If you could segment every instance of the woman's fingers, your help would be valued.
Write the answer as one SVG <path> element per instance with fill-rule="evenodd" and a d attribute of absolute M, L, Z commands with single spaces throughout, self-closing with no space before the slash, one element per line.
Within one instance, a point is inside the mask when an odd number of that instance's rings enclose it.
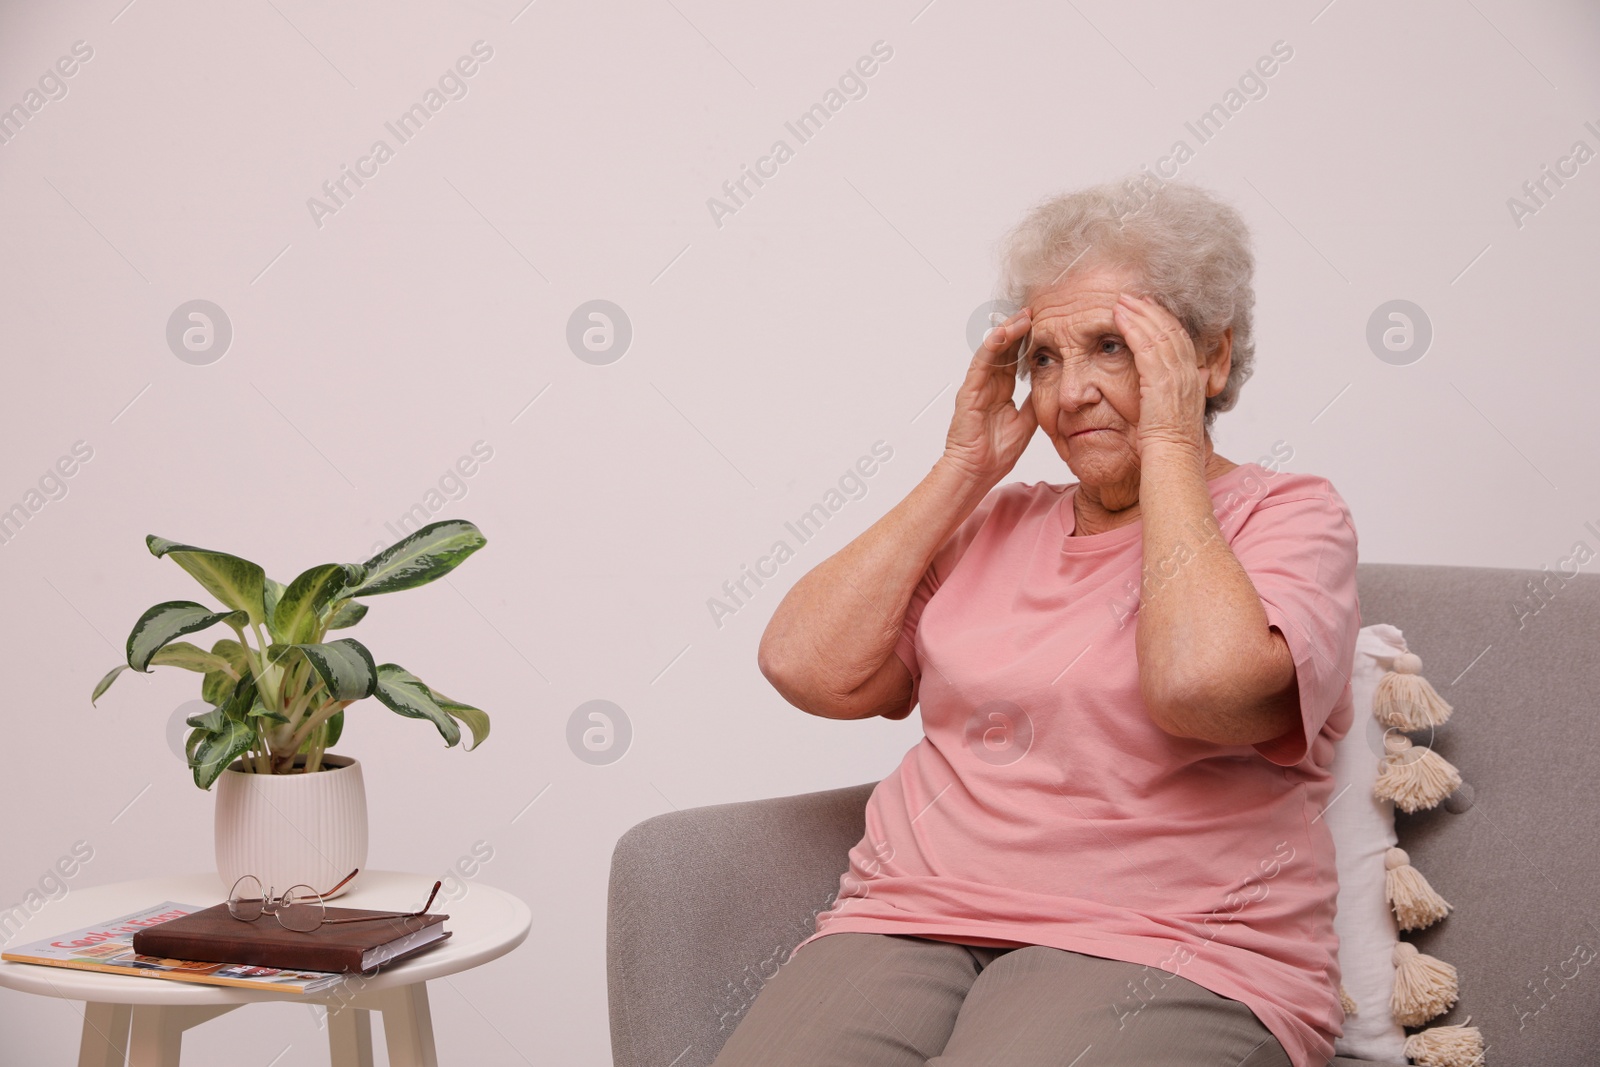
<path fill-rule="evenodd" d="M 1151 328 L 1148 316 L 1129 294 L 1122 294 L 1113 312 L 1114 321 L 1136 354 L 1149 350 L 1152 346 Z"/>
<path fill-rule="evenodd" d="M 986 334 L 975 353 L 961 388 L 962 392 L 983 393 L 1001 377 L 1015 382 L 1016 357 L 1014 351 L 1009 359 L 1004 356 L 1008 348 L 1015 349 L 1031 327 L 1031 309 L 1025 307 Z M 1011 397 L 1011 388 L 1004 388 L 1006 399 Z"/>
<path fill-rule="evenodd" d="M 987 334 L 978 354 L 986 356 L 990 365 L 994 367 L 1014 368 L 1020 346 L 1019 341 L 1027 335 L 1032 326 L 1031 309 L 1024 307 Z"/>
<path fill-rule="evenodd" d="M 1180 322 L 1166 309 L 1155 302 L 1125 294 L 1121 295 L 1113 317 L 1132 351 L 1140 381 L 1139 438 L 1173 435 L 1183 441 L 1203 437 L 1204 386 L 1193 343 Z"/>
<path fill-rule="evenodd" d="M 1032 324 L 1031 309 L 1025 307 L 990 331 L 979 345 L 958 392 L 955 412 L 947 439 L 947 454 L 984 476 L 1009 470 L 1037 427 L 1037 418 L 1029 399 L 1021 405 L 1013 405 L 1018 357 Z"/>
<path fill-rule="evenodd" d="M 1038 427 L 1037 413 L 1033 403 L 1031 388 L 1029 393 L 1018 406 L 1018 416 L 1017 425 L 1024 442 L 1030 439 Z"/>
<path fill-rule="evenodd" d="M 1129 293 L 1122 293 L 1113 318 L 1121 318 L 1123 325 L 1131 325 L 1129 341 L 1137 353 L 1141 348 L 1186 363 L 1194 363 L 1196 352 L 1182 324 L 1165 308 L 1153 301 L 1145 300 Z"/>

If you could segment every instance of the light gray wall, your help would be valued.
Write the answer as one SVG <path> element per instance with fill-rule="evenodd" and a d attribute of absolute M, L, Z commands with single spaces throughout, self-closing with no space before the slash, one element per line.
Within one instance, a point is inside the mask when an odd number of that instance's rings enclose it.
<path fill-rule="evenodd" d="M 493 454 L 437 513 L 478 522 L 489 544 L 447 582 L 376 602 L 356 637 L 494 716 L 494 737 L 469 756 L 371 701 L 352 710 L 342 750 L 363 760 L 373 812 L 372 866 L 442 873 L 481 841 L 494 850 L 477 879 L 519 893 L 537 917 L 529 945 L 432 993 L 443 1063 L 608 1063 L 603 947 L 606 876 L 612 842 L 633 823 L 672 808 L 818 789 L 881 778 L 919 736 L 917 721 L 826 722 L 786 706 L 756 670 L 756 642 L 785 588 L 901 499 L 940 455 L 973 311 L 992 294 L 995 240 L 1036 198 L 1155 163 L 1181 138 L 1197 151 L 1180 173 L 1228 196 L 1252 222 L 1258 247 L 1259 371 L 1218 427 L 1217 450 L 1241 463 L 1288 442 L 1294 468 L 1328 476 L 1354 509 L 1364 560 L 1552 567 L 1600 522 L 1594 312 L 1600 159 L 1519 220 L 1507 202 L 1579 143 L 1600 151 L 1600 14 L 1581 2 L 1190 4 L 773 4 L 463 0 L 447 4 L 11 0 L 0 15 L 0 108 L 17 103 L 80 40 L 94 53 L 0 150 L 0 332 L 6 379 L 0 434 L 0 508 L 19 503 L 80 440 L 93 454 L 0 548 L 8 711 L 0 845 L 0 906 L 20 900 L 77 840 L 95 851 L 71 887 L 211 864 L 211 799 L 194 788 L 162 732 L 175 708 L 199 695 L 192 674 L 126 678 L 93 710 L 87 697 L 144 607 L 199 590 L 141 543 L 148 532 L 247 555 L 284 580 L 315 562 L 361 560 L 476 442 Z M 706 604 L 879 440 L 894 454 L 816 538 L 720 627 Z M 233 1014 L 189 1035 L 194 1062 L 325 1063 L 309 1011 L 277 1006 Z M 74 1063 L 76 1013 L 0 990 L 6 1062 Z M 592 767 L 568 749 L 568 717 L 593 698 L 624 708 L 634 734 L 624 759 Z M 1395 298 L 1421 306 L 1435 337 L 1421 360 L 1392 366 L 1368 348 L 1368 317 Z M 168 349 L 166 321 L 193 298 L 221 306 L 234 332 L 222 359 L 192 366 Z M 619 362 L 583 363 L 565 340 L 569 315 L 594 298 L 623 308 L 634 336 Z M 403 146 L 385 128 L 481 39 L 494 54 Z M 1208 144 L 1185 129 L 1280 40 L 1293 54 Z M 882 40 L 891 56 L 807 144 L 784 128 Z M 382 137 L 395 155 L 319 225 L 306 202 Z M 781 138 L 795 154 L 720 225 L 707 202 Z M 1064 482 L 1071 474 L 1039 438 L 1013 476 Z"/>

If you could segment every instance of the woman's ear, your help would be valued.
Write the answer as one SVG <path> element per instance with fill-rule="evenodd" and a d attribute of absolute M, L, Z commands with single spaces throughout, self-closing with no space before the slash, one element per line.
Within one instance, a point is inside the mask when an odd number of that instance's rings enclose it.
<path fill-rule="evenodd" d="M 1218 395 L 1226 385 L 1231 369 L 1232 326 L 1230 326 L 1223 331 L 1214 348 L 1209 361 L 1204 366 L 1207 374 L 1206 393 L 1208 397 Z"/>

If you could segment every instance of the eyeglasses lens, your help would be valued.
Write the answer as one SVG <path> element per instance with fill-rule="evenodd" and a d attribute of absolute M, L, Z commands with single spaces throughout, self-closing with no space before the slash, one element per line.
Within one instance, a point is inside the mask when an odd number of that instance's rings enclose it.
<path fill-rule="evenodd" d="M 309 932 L 318 928 L 323 921 L 324 907 L 321 897 L 307 886 L 295 886 L 286 892 L 277 913 L 280 923 L 289 930 L 300 932 Z"/>
<path fill-rule="evenodd" d="M 232 889 L 227 904 L 230 914 L 237 919 L 251 921 L 259 918 L 263 910 L 263 892 L 259 881 L 252 876 L 246 875 L 237 880 Z"/>

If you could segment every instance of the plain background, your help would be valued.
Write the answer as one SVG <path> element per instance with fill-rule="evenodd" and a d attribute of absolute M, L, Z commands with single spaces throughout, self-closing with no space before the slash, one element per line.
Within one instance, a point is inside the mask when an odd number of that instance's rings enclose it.
<path fill-rule="evenodd" d="M 441 1062 L 608 1064 L 603 915 L 610 848 L 627 827 L 665 810 L 875 781 L 920 737 L 918 720 L 842 722 L 809 717 L 781 701 L 755 667 L 758 637 L 787 587 L 899 501 L 940 455 L 974 311 L 994 294 L 996 240 L 1037 199 L 1152 165 L 1279 40 L 1294 54 L 1180 171 L 1239 206 L 1257 245 L 1258 372 L 1217 427 L 1217 451 L 1243 463 L 1286 441 L 1293 469 L 1327 476 L 1352 507 L 1365 561 L 1552 568 L 1600 517 L 1595 329 L 1600 160 L 1589 161 L 1520 226 L 1507 202 L 1581 141 L 1600 150 L 1600 12 L 1578 0 L 1188 4 L 738 3 L 674 0 L 318 4 L 297 0 L 10 3 L 0 11 L 0 108 L 18 103 L 78 40 L 94 54 L 0 151 L 0 342 L 6 377 L 0 433 L 0 508 L 20 502 L 79 440 L 94 453 L 0 550 L 7 698 L 0 840 L 0 907 L 19 901 L 78 840 L 95 851 L 67 888 L 212 864 L 211 806 L 169 747 L 167 729 L 198 680 L 171 668 L 122 679 L 94 709 L 87 698 L 146 606 L 205 593 L 142 543 L 150 533 L 251 557 L 282 581 L 317 562 L 362 560 L 413 505 L 479 523 L 489 544 L 443 583 L 377 600 L 352 637 L 493 716 L 493 737 L 469 755 L 371 700 L 351 709 L 340 750 L 363 761 L 372 816 L 371 865 L 441 876 L 476 847 L 493 849 L 473 880 L 520 894 L 536 917 L 526 946 L 432 991 Z M 327 1062 L 312 1011 L 291 1005 L 246 1009 L 189 1032 L 188 1062 L 286 1067 Z M 0 990 L 0 1062 L 75 1063 L 76 1008 Z M 1432 347 L 1408 366 L 1380 361 L 1365 340 L 1369 315 L 1394 298 L 1415 302 L 1433 323 Z M 166 320 L 193 298 L 224 308 L 235 336 L 222 359 L 193 366 L 168 350 Z M 596 298 L 623 308 L 634 336 L 621 360 L 593 366 L 568 347 L 568 317 Z M 567 741 L 573 710 L 599 698 L 623 708 L 633 735 L 621 760 L 587 764 Z M 406 145 L 384 130 L 480 39 L 494 54 Z M 894 454 L 807 545 L 784 531 L 879 440 Z M 807 144 L 784 129 L 880 40 L 894 53 Z M 381 137 L 396 153 L 320 227 L 306 203 Z M 707 601 L 783 537 L 797 555 L 718 626 Z M 706 203 L 782 138 L 795 155 L 720 226 Z M 1066 483 L 1073 476 L 1040 436 L 1012 477 Z M 493 453 L 459 484 L 446 473 L 480 441 Z M 47 905 L 20 938 L 54 934 Z"/>

